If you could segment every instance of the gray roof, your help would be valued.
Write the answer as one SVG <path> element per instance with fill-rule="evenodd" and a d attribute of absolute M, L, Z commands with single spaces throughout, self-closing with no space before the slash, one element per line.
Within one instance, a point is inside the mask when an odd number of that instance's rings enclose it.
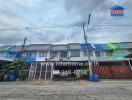
<path fill-rule="evenodd" d="M 58 51 L 61 50 L 68 50 L 68 46 L 66 45 L 52 45 L 51 50 L 57 51 L 58 49 Z"/>
<path fill-rule="evenodd" d="M 80 49 L 80 43 L 70 43 L 72 44 L 68 44 L 69 49 L 71 50 Z"/>
<path fill-rule="evenodd" d="M 41 50 L 39 51 L 43 50 L 41 51 L 46 51 L 50 49 L 51 45 L 49 44 L 32 44 L 28 46 L 27 50 Z"/>

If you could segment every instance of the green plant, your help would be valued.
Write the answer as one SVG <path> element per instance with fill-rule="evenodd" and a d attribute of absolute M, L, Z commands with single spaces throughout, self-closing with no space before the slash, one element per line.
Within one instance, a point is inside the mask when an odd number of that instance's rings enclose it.
<path fill-rule="evenodd" d="M 2 81 L 3 77 L 3 71 L 0 71 L 0 81 Z"/>
<path fill-rule="evenodd" d="M 10 72 L 13 71 L 14 71 L 14 73 L 17 79 L 18 77 L 19 79 L 19 71 L 23 69 L 25 65 L 23 61 L 21 60 L 14 60 L 14 61 L 8 64 L 8 63 L 2 65 L 2 69 L 3 73 L 2 75 L 7 77 L 8 78 L 9 78 Z"/>

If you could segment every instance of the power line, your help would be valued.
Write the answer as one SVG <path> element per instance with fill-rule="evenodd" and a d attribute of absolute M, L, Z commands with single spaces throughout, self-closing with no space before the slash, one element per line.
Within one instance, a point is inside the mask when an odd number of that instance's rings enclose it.
<path fill-rule="evenodd" d="M 84 25 L 82 24 L 74 24 L 72 25 L 57 25 L 49 26 L 45 26 L 31 27 L 27 27 L 13 28 L 0 28 L 0 31 L 8 31 L 19 30 L 17 31 L 22 30 L 35 30 L 46 29 L 59 28 L 70 28 L 77 27 L 81 27 Z M 131 27 L 132 25 L 132 24 L 114 24 L 116 25 L 112 24 L 93 24 L 88 26 L 95 27 L 99 27 L 97 26 L 106 27 L 113 27 L 111 26 L 118 27 Z M 87 24 L 83 24 L 86 26 L 87 26 Z"/>

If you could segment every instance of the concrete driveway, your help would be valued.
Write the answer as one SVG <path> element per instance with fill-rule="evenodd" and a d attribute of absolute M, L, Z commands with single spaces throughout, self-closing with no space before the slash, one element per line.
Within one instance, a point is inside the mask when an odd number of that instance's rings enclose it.
<path fill-rule="evenodd" d="M 97 82 L 79 81 L 35 81 L 17 82 L 1 82 L 0 85 L 0 100 L 132 100 L 132 80 L 102 80 L 101 82 Z"/>

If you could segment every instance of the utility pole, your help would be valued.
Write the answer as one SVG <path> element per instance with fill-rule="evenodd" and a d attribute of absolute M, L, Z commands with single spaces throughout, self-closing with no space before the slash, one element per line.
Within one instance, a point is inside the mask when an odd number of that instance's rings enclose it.
<path fill-rule="evenodd" d="M 92 63 L 90 57 L 90 52 L 88 48 L 88 36 L 87 31 L 88 33 L 88 27 L 90 23 L 90 19 L 91 15 L 90 13 L 88 17 L 87 29 L 85 31 L 85 23 L 83 23 L 83 27 L 84 37 L 86 49 L 88 59 L 88 63 L 89 67 L 90 75 L 92 75 Z"/>
<path fill-rule="evenodd" d="M 22 45 L 21 51 L 20 52 L 19 59 L 23 58 L 22 57 L 22 54 L 24 50 L 25 46 L 25 45 L 27 38 L 25 36 L 24 41 Z"/>

